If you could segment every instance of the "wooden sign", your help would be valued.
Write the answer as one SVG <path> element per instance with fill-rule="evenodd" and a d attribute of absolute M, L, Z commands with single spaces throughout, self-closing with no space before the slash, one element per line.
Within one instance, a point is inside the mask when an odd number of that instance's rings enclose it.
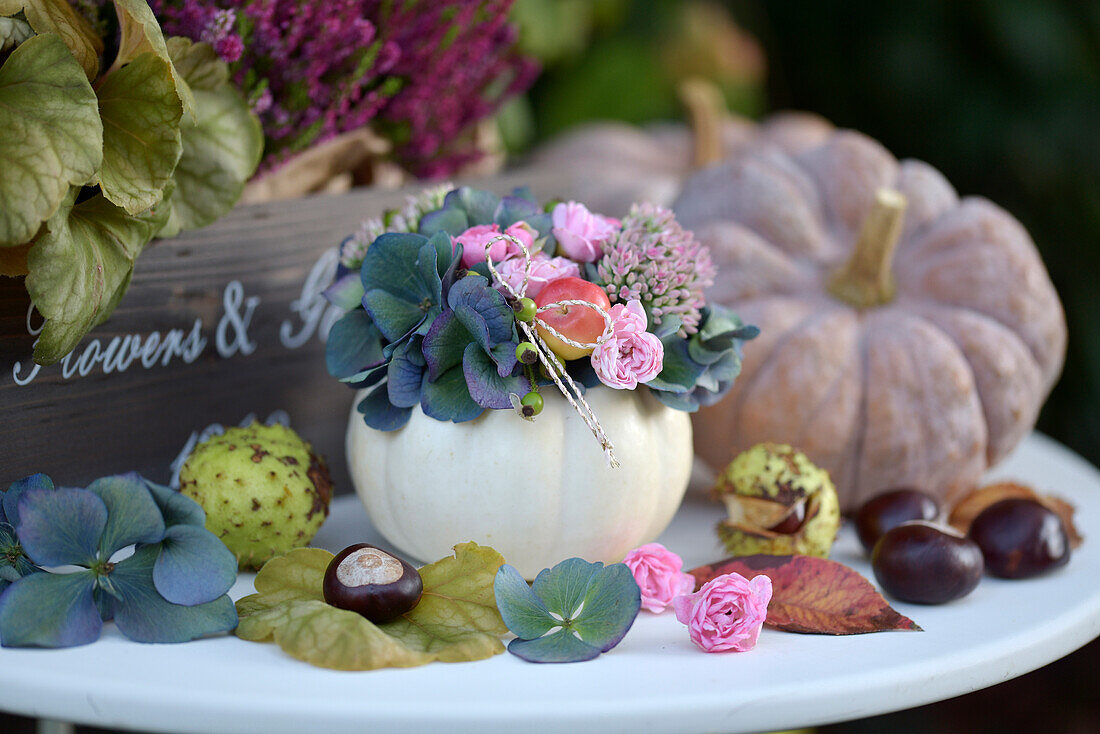
<path fill-rule="evenodd" d="M 155 481 L 168 482 L 172 464 L 192 435 L 213 423 L 235 425 L 251 413 L 263 419 L 276 411 L 286 411 L 292 427 L 327 457 L 338 489 L 349 490 L 342 443 L 352 402 L 352 391 L 329 376 L 324 364 L 324 336 L 339 314 L 320 296 L 337 266 L 336 246 L 366 218 L 403 204 L 410 191 L 378 191 L 366 189 L 340 195 L 243 206 L 208 228 L 152 244 L 138 259 L 131 288 L 111 318 L 57 364 L 39 367 L 32 360 L 33 342 L 42 320 L 33 311 L 20 279 L 0 279 L 0 488 L 29 473 L 46 472 L 60 485 L 81 486 L 98 476 L 134 470 Z M 543 199 L 564 193 L 553 178 L 516 174 L 475 183 L 503 194 L 518 185 L 529 185 Z"/>

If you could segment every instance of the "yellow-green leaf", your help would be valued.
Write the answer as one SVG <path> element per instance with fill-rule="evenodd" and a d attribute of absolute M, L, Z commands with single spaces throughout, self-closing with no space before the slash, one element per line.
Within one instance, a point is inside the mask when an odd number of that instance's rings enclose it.
<path fill-rule="evenodd" d="M 31 28 L 39 35 L 52 34 L 58 35 L 84 70 L 86 76 L 89 81 L 94 80 L 98 72 L 100 56 L 103 51 L 103 42 L 85 18 L 75 11 L 67 0 L 7 0 L 0 8 L 0 15 L 10 15 L 22 10 Z"/>
<path fill-rule="evenodd" d="M 293 657 L 323 667 L 346 670 L 366 670 L 384 667 L 409 667 L 434 661 L 453 662 L 483 659 L 504 651 L 499 636 L 507 632 L 494 604 L 493 581 L 503 559 L 495 550 L 470 543 L 456 546 L 455 555 L 420 570 L 425 590 L 419 605 L 397 620 L 381 625 L 374 625 L 360 615 L 326 605 L 321 591 L 324 573 L 333 555 L 313 548 L 296 550 L 265 565 L 255 579 L 258 593 L 241 599 L 237 604 L 240 621 L 236 634 L 243 639 L 260 642 L 273 641 Z"/>
<path fill-rule="evenodd" d="M 41 364 L 51 364 L 69 353 L 92 327 L 106 318 L 117 303 L 132 273 L 134 260 L 154 234 L 162 228 L 167 216 L 167 207 L 155 207 L 137 216 L 129 215 L 99 194 L 86 201 L 73 205 L 79 189 L 74 187 L 47 223 L 45 233 L 39 236 L 28 255 L 28 274 L 25 285 L 37 309 L 47 322 L 35 345 L 34 359 Z"/>
<path fill-rule="evenodd" d="M 101 163 L 103 132 L 95 95 L 82 70 L 58 35 L 44 35 L 29 39 L 15 49 L 0 68 L 0 200 L 0 246 L 24 245 L 33 238 L 44 221 L 56 212 L 71 185 L 82 185 L 90 180 Z"/>
<path fill-rule="evenodd" d="M 114 72 L 144 53 L 151 52 L 166 61 L 170 62 L 170 55 L 160 26 L 146 0 L 113 0 L 119 24 L 120 37 L 118 54 L 109 74 Z M 190 90 L 173 66 L 172 73 L 176 86 L 176 91 L 182 103 L 185 114 L 193 116 L 195 102 Z"/>
<path fill-rule="evenodd" d="M 176 189 L 171 201 L 171 216 L 161 236 L 173 236 L 180 231 L 204 226 L 211 223 L 229 211 L 240 197 L 246 182 L 254 173 L 262 155 L 263 133 L 259 120 L 250 110 L 243 96 L 228 80 L 228 68 L 206 43 L 192 44 L 188 39 L 168 38 L 168 46 L 175 66 L 191 89 L 195 100 L 195 117 L 190 120 L 185 119 L 181 127 L 183 154 L 174 173 Z"/>
<path fill-rule="evenodd" d="M 104 134 L 103 163 L 96 177 L 105 197 L 131 214 L 142 212 L 161 200 L 182 153 L 180 125 L 182 109 L 171 74 L 171 63 L 147 51 L 107 76 L 97 91 Z"/>

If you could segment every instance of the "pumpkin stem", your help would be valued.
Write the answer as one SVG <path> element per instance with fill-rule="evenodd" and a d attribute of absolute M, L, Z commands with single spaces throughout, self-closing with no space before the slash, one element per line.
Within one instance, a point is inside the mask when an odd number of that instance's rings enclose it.
<path fill-rule="evenodd" d="M 700 78 L 687 78 L 678 85 L 678 96 L 685 107 L 692 136 L 693 148 L 693 168 L 701 168 L 721 160 L 723 156 L 723 149 L 721 137 L 721 122 L 727 114 L 726 103 L 721 91 L 713 82 Z"/>
<path fill-rule="evenodd" d="M 893 300 L 895 292 L 892 264 L 895 249 L 902 231 L 903 219 L 907 201 L 904 195 L 894 189 L 882 188 L 876 192 L 873 207 L 864 221 L 851 258 L 834 273 L 828 284 L 828 289 L 831 295 L 858 308 L 866 308 L 886 304 Z"/>

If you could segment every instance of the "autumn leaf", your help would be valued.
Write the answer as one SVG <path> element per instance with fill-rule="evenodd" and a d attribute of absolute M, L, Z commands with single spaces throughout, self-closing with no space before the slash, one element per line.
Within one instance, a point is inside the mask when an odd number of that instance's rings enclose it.
<path fill-rule="evenodd" d="M 736 572 L 748 578 L 764 573 L 772 580 L 773 592 L 765 625 L 788 632 L 840 635 L 859 634 L 891 630 L 922 630 L 913 621 L 895 611 L 865 578 L 850 568 L 831 560 L 807 556 L 752 555 L 732 558 L 690 570 L 696 581 L 696 588 L 720 575 Z"/>
<path fill-rule="evenodd" d="M 419 569 L 425 589 L 419 605 L 395 620 L 377 626 L 358 614 L 328 605 L 323 598 L 322 581 L 333 554 L 320 549 L 297 549 L 266 563 L 255 579 L 256 593 L 236 602 L 240 622 L 235 634 L 240 638 L 257 642 L 274 642 L 292 657 L 321 667 L 343 670 L 370 670 L 387 667 L 413 667 L 434 661 L 455 662 L 485 659 L 505 650 L 499 637 L 507 632 L 494 601 L 493 582 L 503 557 L 491 548 L 468 543 L 455 546 L 455 555 Z"/>

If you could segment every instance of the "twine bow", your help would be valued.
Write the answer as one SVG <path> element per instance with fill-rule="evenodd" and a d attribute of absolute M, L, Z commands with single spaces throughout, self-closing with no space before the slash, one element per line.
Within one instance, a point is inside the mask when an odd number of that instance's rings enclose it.
<path fill-rule="evenodd" d="M 583 420 L 603 449 L 609 467 L 617 468 L 619 463 L 614 453 L 614 448 L 593 410 L 585 400 L 581 391 L 532 324 L 536 322 L 544 329 L 562 342 L 579 349 L 594 349 L 607 339 L 611 333 L 612 318 L 605 309 L 588 301 L 577 299 L 566 299 L 539 307 L 532 322 L 517 321 L 521 330 L 534 346 L 541 364 L 564 397 Z M 529 248 L 515 236 L 501 233 L 485 243 L 485 257 L 488 268 L 495 281 L 517 301 L 525 296 L 533 265 Z M 564 306 L 583 306 L 594 310 L 604 318 L 605 330 L 595 343 L 578 342 L 564 335 L 538 316 L 537 314 Z M 500 274 L 495 267 L 490 252 L 492 245 L 501 240 L 510 241 L 522 251 L 525 262 L 522 281 L 518 290 L 513 288 Z"/>

